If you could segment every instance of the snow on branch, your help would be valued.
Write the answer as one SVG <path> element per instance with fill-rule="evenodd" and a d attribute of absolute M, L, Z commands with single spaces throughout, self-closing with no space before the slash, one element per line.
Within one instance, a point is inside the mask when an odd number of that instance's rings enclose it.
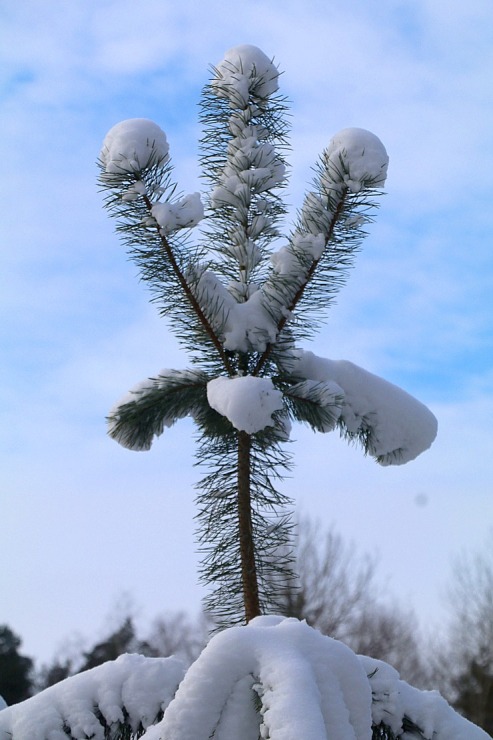
<path fill-rule="evenodd" d="M 216 635 L 188 670 L 178 658 L 149 658 L 129 654 L 67 679 L 25 701 L 0 711 L 0 740 L 109 740 L 136 740 L 139 736 L 146 740 L 257 740 L 262 737 L 274 740 L 370 740 L 373 728 L 375 737 L 414 738 L 424 740 L 488 740 L 489 735 L 456 713 L 437 691 L 421 691 L 401 680 L 397 671 L 384 662 L 355 654 L 341 642 L 323 635 L 303 622 L 272 615 L 254 619 L 246 626 L 230 628 Z"/>
<path fill-rule="evenodd" d="M 158 202 L 153 205 L 150 212 L 158 224 L 163 234 L 169 234 L 179 229 L 186 228 L 191 228 L 197 225 L 204 216 L 204 210 L 199 193 L 194 193 L 183 197 L 174 203 L 164 202 L 165 203 Z"/>
<path fill-rule="evenodd" d="M 419 690 L 403 681 L 396 670 L 385 662 L 364 656 L 358 656 L 369 678 L 372 695 L 372 710 L 373 724 L 378 727 L 381 723 L 391 730 L 396 738 L 416 737 L 426 740 L 486 740 L 490 737 L 487 733 L 458 714 L 437 691 L 427 691 Z M 409 735 L 405 732 L 409 728 Z"/>
<path fill-rule="evenodd" d="M 125 654 L 117 659 L 69 678 L 22 702 L 0 712 L 0 740 L 66 740 L 70 738 L 78 740 L 105 740 L 118 737 L 132 739 L 140 736 L 145 729 L 159 720 L 176 692 L 185 672 L 185 664 L 177 658 L 146 658 L 140 655 Z"/>
<path fill-rule="evenodd" d="M 260 101 L 264 100 L 277 91 L 279 71 L 271 60 L 257 47 L 250 45 L 239 45 L 228 50 L 225 54 L 224 58 L 215 68 L 216 73 L 212 85 L 218 97 L 226 98 L 232 108 L 245 108 L 250 98 Z"/>
<path fill-rule="evenodd" d="M 195 371 L 178 371 L 164 369 L 155 378 L 151 378 L 138 384 L 125 395 L 111 410 L 108 417 L 108 434 L 123 446 L 130 450 L 141 451 L 150 449 L 154 438 L 160 436 L 166 428 L 171 427 L 178 419 L 198 414 L 202 406 L 206 404 L 205 395 L 207 376 L 203 373 Z"/>
<path fill-rule="evenodd" d="M 386 182 L 389 159 L 385 148 L 379 138 L 371 132 L 360 128 L 346 128 L 336 134 L 323 154 L 323 158 L 326 171 L 326 178 L 323 183 L 327 190 L 334 189 L 342 174 L 342 180 L 351 192 L 357 193 L 364 188 L 374 189 L 383 187 Z"/>
<path fill-rule="evenodd" d="M 319 357 L 310 351 L 297 350 L 292 367 L 293 376 L 321 382 L 333 381 L 342 391 L 344 396 L 338 423 L 342 430 L 348 437 L 361 439 L 366 451 L 382 465 L 398 465 L 407 463 L 429 448 L 436 437 L 437 429 L 437 421 L 433 414 L 420 402 L 398 387 L 348 361 L 335 361 Z"/>
<path fill-rule="evenodd" d="M 272 270 L 269 277 L 261 288 L 264 304 L 274 318 L 279 334 L 286 324 L 294 331 L 305 336 L 310 335 L 316 323 L 313 319 L 314 311 L 325 310 L 343 284 L 364 235 L 362 226 L 371 221 L 372 214 L 376 209 L 375 192 L 383 186 L 387 175 L 388 155 L 381 141 L 372 133 L 363 129 L 351 128 L 341 131 L 333 137 L 318 162 L 312 191 L 307 192 L 295 227 L 288 242 L 271 255 Z M 301 312 L 308 317 L 300 321 Z"/>
<path fill-rule="evenodd" d="M 319 633 L 304 622 L 275 616 L 254 618 L 247 627 L 234 627 L 216 635 L 188 671 L 178 658 L 149 658 L 129 654 L 67 679 L 33 697 L 0 712 L 0 740 L 97 740 L 142 738 L 149 740 L 256 740 L 260 737 L 273 740 L 326 740 L 333 738 L 352 740 L 370 740 L 373 728 L 381 728 L 386 737 L 404 738 L 410 736 L 427 740 L 488 740 L 488 734 L 457 714 L 436 691 L 420 691 L 401 680 L 397 671 L 384 662 L 355 654 L 342 643 Z"/>
<path fill-rule="evenodd" d="M 161 165 L 167 162 L 169 158 L 169 147 L 165 133 L 158 125 L 147 119 L 137 118 L 123 121 L 115 125 L 107 134 L 103 143 L 100 158 L 105 172 L 111 174 L 138 173 L 157 164 Z"/>
<path fill-rule="evenodd" d="M 368 740 L 371 733 L 371 692 L 365 672 L 358 658 L 342 643 L 322 635 L 298 620 L 272 616 L 253 619 L 247 627 L 233 627 L 215 636 L 198 659 L 190 668 L 162 722 L 146 733 L 145 740 L 227 740 L 231 739 L 256 740 L 260 737 L 275 740 L 322 740 L 326 738 L 351 738 L 355 740 Z"/>
<path fill-rule="evenodd" d="M 162 234 L 167 235 L 180 229 L 187 229 L 197 225 L 204 216 L 204 211 L 199 192 L 171 201 L 175 187 L 170 187 L 169 182 L 155 183 L 152 176 L 161 173 L 162 179 L 166 179 L 169 172 L 169 147 L 165 132 L 150 119 L 128 119 L 117 124 L 106 134 L 99 157 L 101 172 L 100 178 L 103 186 L 117 192 L 116 197 L 108 197 L 109 205 L 115 206 L 120 198 L 122 204 L 140 201 L 140 211 L 143 203 L 148 217 L 140 220 L 141 227 L 159 226 Z M 118 204 L 117 215 L 124 215 L 126 211 Z M 163 203 L 158 199 L 166 192 L 168 196 Z"/>

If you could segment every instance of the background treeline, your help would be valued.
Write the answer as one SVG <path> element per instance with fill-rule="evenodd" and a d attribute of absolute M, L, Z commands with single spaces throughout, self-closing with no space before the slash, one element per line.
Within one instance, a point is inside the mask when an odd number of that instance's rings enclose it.
<path fill-rule="evenodd" d="M 297 580 L 286 579 L 283 585 L 281 610 L 285 615 L 304 619 L 323 633 L 342 640 L 356 652 L 384 660 L 394 666 L 405 680 L 419 688 L 439 690 L 458 712 L 493 735 L 493 534 L 482 550 L 473 554 L 461 554 L 452 567 L 448 591 L 448 620 L 435 635 L 422 626 L 411 608 L 388 597 L 379 586 L 376 558 L 359 552 L 333 529 L 324 532 L 309 521 L 299 523 L 295 551 Z M 177 655 L 191 663 L 201 651 L 214 627 L 207 614 L 192 616 L 183 612 L 166 613 L 156 618 L 145 635 L 138 634 L 131 605 L 121 607 L 107 637 L 88 648 L 66 648 L 48 664 L 37 667 L 32 658 L 22 654 L 20 638 L 9 625 L 0 626 L 0 694 L 8 705 L 14 704 L 70 676 L 117 658 L 120 654 L 136 652 L 151 657 Z"/>

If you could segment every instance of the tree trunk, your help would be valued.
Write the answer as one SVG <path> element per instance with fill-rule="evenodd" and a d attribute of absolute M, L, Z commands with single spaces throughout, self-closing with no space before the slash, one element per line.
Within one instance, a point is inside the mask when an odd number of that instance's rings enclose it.
<path fill-rule="evenodd" d="M 253 534 L 250 485 L 250 448 L 251 444 L 250 435 L 241 430 L 238 434 L 238 518 L 243 597 L 246 622 L 261 614 L 260 607 Z"/>

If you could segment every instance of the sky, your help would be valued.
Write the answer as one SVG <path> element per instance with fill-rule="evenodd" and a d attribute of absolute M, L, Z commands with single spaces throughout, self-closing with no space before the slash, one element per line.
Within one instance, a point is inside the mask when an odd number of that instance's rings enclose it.
<path fill-rule="evenodd" d="M 430 450 L 408 465 L 384 469 L 335 435 L 317 435 L 299 426 L 293 431 L 295 468 L 281 489 L 292 498 L 296 516 L 308 516 L 337 531 L 361 553 L 378 554 L 382 584 L 430 628 L 446 620 L 445 593 L 454 559 L 466 550 L 483 548 L 493 527 L 492 419 L 493 409 L 493 211 L 491 204 L 493 178 L 493 6 L 490 0 L 396 0 L 336 2 L 332 0 L 246 0 L 242 3 L 148 0 L 144 5 L 128 0 L 28 0 L 0 4 L 0 242 L 0 526 L 0 623 L 7 623 L 23 640 L 22 651 L 47 663 L 77 634 L 93 644 L 128 603 L 142 625 L 168 610 L 197 613 L 204 590 L 198 582 L 194 499 L 201 472 L 194 467 L 195 432 L 189 419 L 166 431 L 150 452 L 134 453 L 120 447 L 106 435 L 105 415 L 126 390 L 165 367 L 186 368 L 188 361 L 166 322 L 158 317 L 103 208 L 97 185 L 96 161 L 106 132 L 120 120 L 136 117 L 152 118 L 166 131 L 180 191 L 200 191 L 198 101 L 211 69 L 232 45 L 257 44 L 282 69 L 281 90 L 292 101 L 291 179 L 287 194 L 291 217 L 301 202 L 317 158 L 334 133 L 350 125 L 369 129 L 383 141 L 391 158 L 385 196 L 348 281 L 317 337 L 304 348 L 326 357 L 352 361 L 398 385 L 424 402 L 439 419 L 438 438 Z"/>

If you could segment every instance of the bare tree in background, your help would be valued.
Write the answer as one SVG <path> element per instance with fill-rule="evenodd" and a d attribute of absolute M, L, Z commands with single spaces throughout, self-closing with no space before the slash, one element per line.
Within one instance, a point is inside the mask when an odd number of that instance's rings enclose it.
<path fill-rule="evenodd" d="M 394 600 L 389 603 L 382 603 L 376 602 L 369 611 L 363 613 L 354 625 L 353 633 L 345 642 L 358 654 L 372 656 L 384 661 L 397 669 L 404 680 L 419 688 L 432 688 L 430 667 L 421 657 L 427 654 L 422 645 L 422 638 L 417 618 L 412 609 L 403 607 Z"/>
<path fill-rule="evenodd" d="M 307 519 L 303 519 L 298 523 L 296 540 L 294 546 L 297 577 L 288 580 L 284 592 L 283 610 L 285 615 L 304 619 L 325 634 L 344 640 L 350 638 L 353 624 L 363 613 L 373 607 L 375 602 L 375 594 L 378 590 L 375 576 L 376 572 L 376 558 L 368 555 L 359 555 L 351 543 L 346 544 L 341 536 L 332 527 L 322 533 L 320 526 Z"/>
<path fill-rule="evenodd" d="M 210 618 L 206 613 L 202 612 L 195 621 L 183 611 L 177 612 L 168 612 L 158 617 L 154 620 L 150 631 L 143 644 L 146 646 L 146 655 L 157 657 L 168 657 L 174 655 L 181 658 L 187 663 L 191 664 L 200 654 L 208 640 L 209 634 L 212 628 L 212 623 Z"/>
<path fill-rule="evenodd" d="M 420 657 L 423 653 L 418 623 L 412 610 L 384 597 L 377 575 L 377 556 L 361 552 L 332 527 L 326 530 L 306 517 L 299 521 L 292 547 L 299 577 L 287 579 L 282 586 L 282 614 L 304 620 L 323 633 L 342 641 L 358 654 L 370 655 L 393 665 L 404 679 L 420 687 L 430 687 L 428 670 Z M 216 626 L 210 615 L 202 612 L 195 618 L 183 611 L 168 611 L 157 617 L 143 637 L 137 636 L 134 623 L 136 607 L 128 597 L 118 605 L 111 621 L 112 627 L 100 642 L 88 649 L 82 649 L 68 660 L 57 659 L 52 665 L 44 667 L 38 683 L 41 688 L 126 652 L 137 652 L 150 657 L 178 656 L 190 664 L 197 658 Z"/>
<path fill-rule="evenodd" d="M 447 640 L 440 650 L 439 663 L 436 677 L 441 691 L 457 710 L 493 736 L 493 531 L 491 531 L 484 549 L 475 553 L 465 553 L 454 563 L 448 596 L 451 610 L 451 617 Z"/>
<path fill-rule="evenodd" d="M 427 668 L 420 658 L 420 637 L 417 619 L 412 610 L 384 600 L 377 578 L 377 559 L 375 555 L 360 554 L 351 542 L 346 542 L 332 527 L 325 531 L 308 519 L 303 519 L 298 523 L 295 553 L 297 578 L 288 580 L 285 587 L 283 608 L 285 615 L 303 619 L 325 634 L 342 641 L 358 654 L 365 654 L 389 662 L 400 672 L 402 678 L 418 686 L 425 686 L 429 684 Z"/>

